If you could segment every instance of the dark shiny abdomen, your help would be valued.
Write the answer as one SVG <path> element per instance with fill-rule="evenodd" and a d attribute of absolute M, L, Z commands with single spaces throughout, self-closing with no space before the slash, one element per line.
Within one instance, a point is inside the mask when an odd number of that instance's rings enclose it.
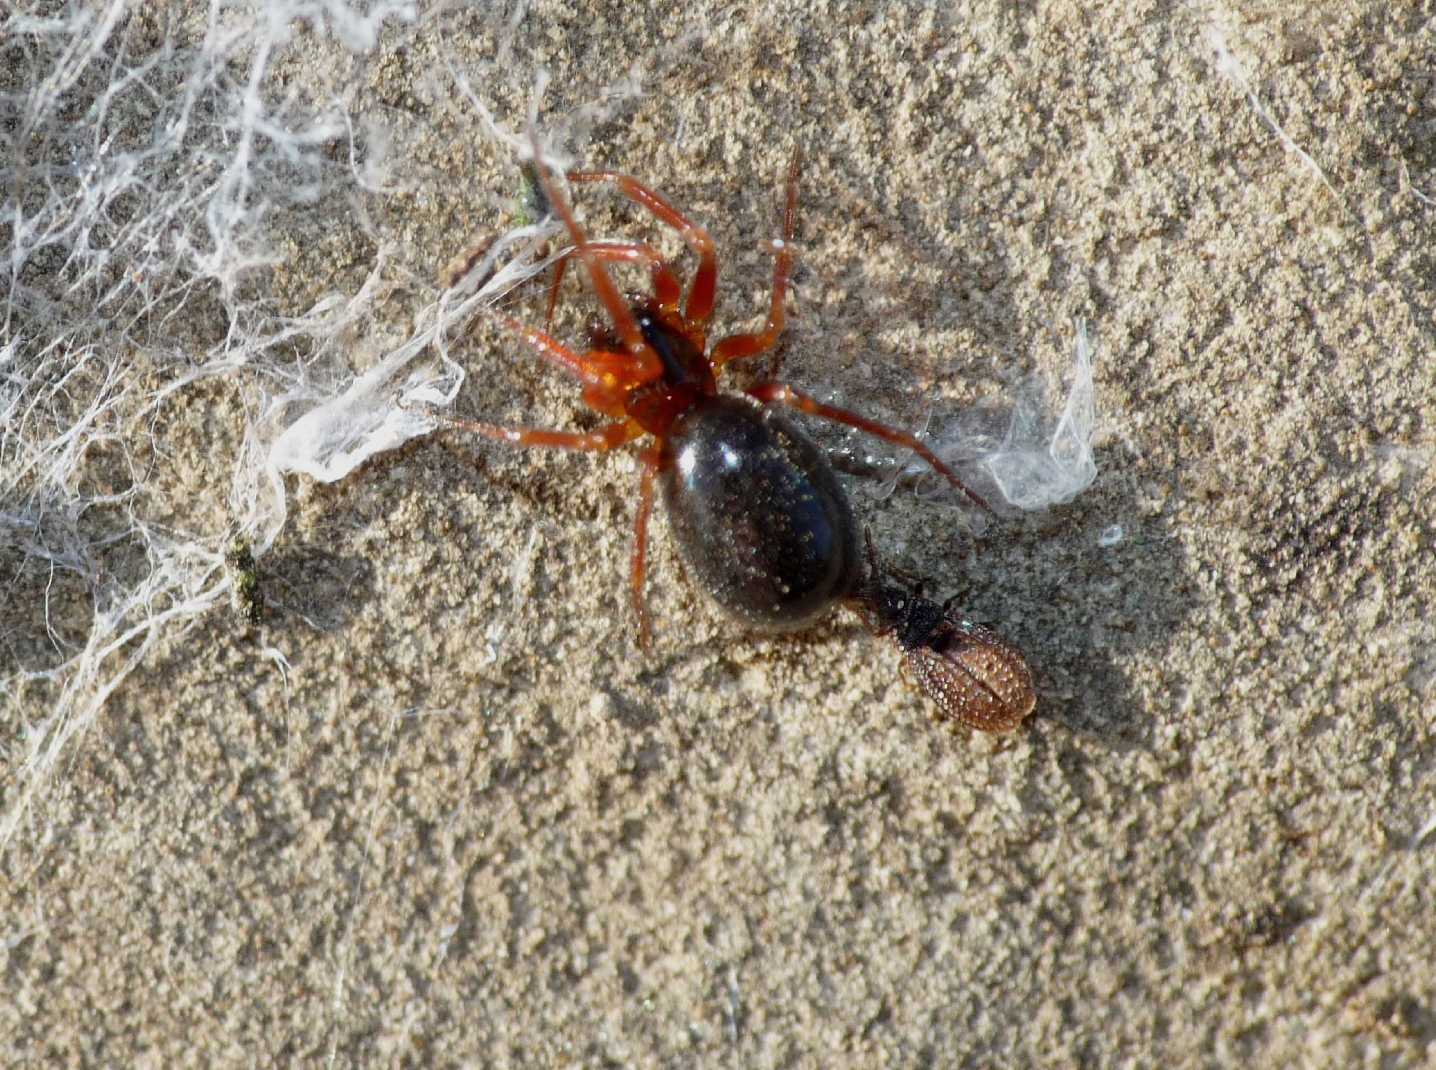
<path fill-rule="evenodd" d="M 852 591 L 861 572 L 854 520 L 845 494 L 822 452 L 782 413 L 738 396 L 702 399 L 676 419 L 666 440 L 660 481 L 672 529 L 688 571 L 726 613 L 750 626 L 775 630 L 797 629 L 811 622 Z"/>

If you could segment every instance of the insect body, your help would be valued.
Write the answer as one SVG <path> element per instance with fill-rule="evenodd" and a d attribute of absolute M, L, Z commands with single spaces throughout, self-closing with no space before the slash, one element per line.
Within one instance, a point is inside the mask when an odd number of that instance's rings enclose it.
<path fill-rule="evenodd" d="M 711 237 L 651 188 L 617 172 L 572 172 L 570 183 L 612 183 L 628 198 L 677 231 L 699 261 L 685 300 L 675 271 L 652 246 L 638 242 L 589 242 L 545 164 L 536 164 L 537 177 L 550 206 L 560 218 L 613 327 L 611 339 L 599 334 L 588 352 L 576 352 L 544 332 L 510 320 L 503 321 L 541 357 L 580 380 L 585 404 L 613 421 L 588 433 L 502 427 L 474 420 L 448 420 L 449 424 L 508 444 L 602 451 L 650 436 L 656 441 L 639 452 L 642 469 L 630 571 L 630 593 L 644 643 L 649 624 L 643 600 L 647 536 L 656 480 L 660 483 L 681 557 L 721 610 L 752 627 L 786 629 L 805 625 L 854 591 L 862 578 L 855 529 L 848 501 L 824 454 L 776 407 L 781 405 L 853 427 L 910 449 L 983 508 L 987 505 L 914 436 L 810 398 L 784 383 L 762 382 L 744 396 L 720 395 L 715 374 L 724 364 L 760 355 L 774 347 L 785 325 L 784 302 L 792 265 L 800 158 L 796 154 L 788 171 L 782 240 L 776 241 L 770 305 L 764 329 L 708 342 L 708 329 L 716 298 L 717 258 Z M 614 263 L 647 267 L 653 291 L 647 298 L 625 300 L 607 273 Z"/>
<path fill-rule="evenodd" d="M 892 634 L 903 653 L 904 663 L 938 707 L 938 717 L 986 732 L 1004 732 L 1016 727 L 1034 710 L 1036 699 L 1031 672 L 1019 650 L 995 632 L 951 612 L 951 603 L 940 604 L 922 596 L 920 587 L 910 588 L 884 580 L 879 574 L 875 552 L 868 541 L 870 573 L 854 600 L 874 623 L 877 634 Z"/>

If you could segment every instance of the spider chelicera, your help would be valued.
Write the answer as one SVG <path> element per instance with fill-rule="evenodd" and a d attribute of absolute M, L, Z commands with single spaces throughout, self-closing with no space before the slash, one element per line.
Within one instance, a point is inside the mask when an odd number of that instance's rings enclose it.
<path fill-rule="evenodd" d="M 627 175 L 611 171 L 569 172 L 570 185 L 610 184 L 679 235 L 699 261 L 685 298 L 676 270 L 649 243 L 589 241 L 535 145 L 535 177 L 567 234 L 612 325 L 612 340 L 596 335 L 592 348 L 580 353 L 543 331 L 504 316 L 502 322 L 540 356 L 580 381 L 584 403 L 613 421 L 590 432 L 504 427 L 476 420 L 445 418 L 445 424 L 514 446 L 606 451 L 648 437 L 638 454 L 641 470 L 630 570 L 630 593 L 642 644 L 647 645 L 650 627 L 643 597 L 648 529 L 656 482 L 660 482 L 675 539 L 686 565 L 722 611 L 752 627 L 781 631 L 804 626 L 860 588 L 864 571 L 851 506 L 825 455 L 781 409 L 785 407 L 846 425 L 910 449 L 980 507 L 989 506 L 914 436 L 816 400 L 783 382 L 762 382 L 741 395 L 719 393 L 716 375 L 723 365 L 769 352 L 785 328 L 784 306 L 792 265 L 801 154 L 795 153 L 787 174 L 782 237 L 772 243 L 775 257 L 767 322 L 760 331 L 731 334 L 709 345 L 708 334 L 717 294 L 718 260 L 712 238 L 656 191 Z M 647 267 L 653 292 L 649 296 L 622 296 L 608 274 L 611 263 Z"/>

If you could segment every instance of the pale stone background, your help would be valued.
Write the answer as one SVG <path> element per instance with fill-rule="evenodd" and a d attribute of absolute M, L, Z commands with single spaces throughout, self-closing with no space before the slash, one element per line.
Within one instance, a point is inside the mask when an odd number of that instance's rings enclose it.
<path fill-rule="evenodd" d="M 333 487 L 293 478 L 290 522 L 261 564 L 270 619 L 252 631 L 219 612 L 172 640 L 115 694 L 8 859 L 3 912 L 26 921 L 7 944 L 0 1047 L 11 1065 L 666 1066 L 1415 1066 L 1436 1059 L 1432 897 L 1433 517 L 1436 381 L 1432 230 L 1436 209 L 1436 41 L 1428 3 L 989 3 L 534 4 L 521 16 L 502 73 L 491 69 L 508 12 L 433 10 L 360 62 L 319 36 L 288 59 L 287 77 L 334 91 L 391 132 L 392 193 L 314 208 L 268 286 L 282 308 L 360 286 L 381 243 L 400 252 L 385 336 L 355 340 L 355 368 L 404 334 L 440 267 L 473 237 L 508 226 L 515 172 L 443 68 L 464 68 L 498 119 L 519 129 L 537 71 L 550 72 L 545 114 L 565 116 L 633 75 L 642 93 L 607 102 L 580 161 L 641 175 L 711 228 L 722 252 L 721 325 L 756 323 L 766 297 L 779 178 L 794 145 L 805 150 L 798 287 L 783 373 L 796 384 L 912 427 L 1005 396 L 1033 368 L 1064 369 L 1079 314 L 1099 339 L 1099 479 L 1072 504 L 968 536 L 950 503 L 855 484 L 854 500 L 891 556 L 1002 629 L 1028 652 L 1041 692 L 1037 719 L 1004 743 L 945 731 L 900 674 L 897 655 L 844 614 L 801 638 L 755 639 L 718 620 L 682 577 L 661 519 L 655 526 L 652 653 L 636 653 L 623 589 L 636 468 L 632 460 L 507 451 L 462 437 L 411 444 Z M 243 434 L 243 380 L 182 395 L 168 431 L 170 491 L 221 533 L 229 518 L 215 463 Z M 469 345 L 461 411 L 549 426 L 587 426 L 575 388 L 487 329 Z M 583 214 L 609 236 L 643 225 L 609 197 L 587 194 Z M 593 306 L 574 283 L 558 329 L 578 336 Z M 1256 101 L 1310 159 L 1283 146 Z M 516 307 L 541 317 L 537 291 Z"/>

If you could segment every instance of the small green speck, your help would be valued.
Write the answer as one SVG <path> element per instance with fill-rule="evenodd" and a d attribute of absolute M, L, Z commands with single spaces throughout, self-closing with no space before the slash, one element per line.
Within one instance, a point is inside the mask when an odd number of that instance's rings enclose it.
<path fill-rule="evenodd" d="M 264 619 L 264 606 L 258 569 L 248 540 L 237 536 L 229 546 L 225 556 L 225 563 L 232 575 L 232 607 L 248 624 L 258 624 Z"/>

